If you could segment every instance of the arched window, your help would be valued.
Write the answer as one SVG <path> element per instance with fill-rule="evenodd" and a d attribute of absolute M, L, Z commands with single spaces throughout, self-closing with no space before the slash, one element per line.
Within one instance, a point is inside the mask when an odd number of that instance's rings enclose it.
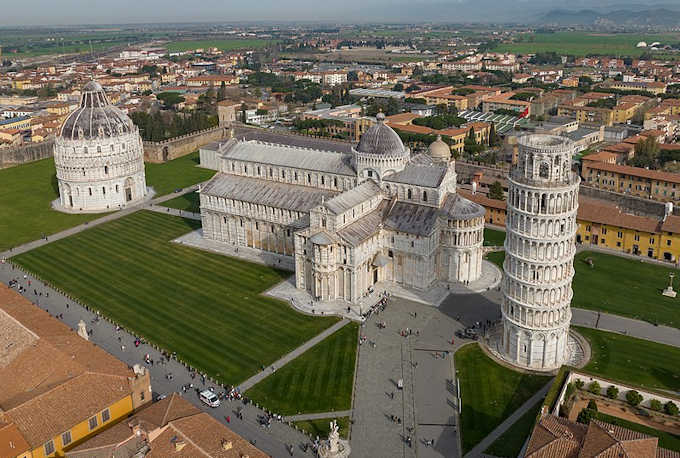
<path fill-rule="evenodd" d="M 108 165 L 105 165 L 104 170 L 106 175 L 107 174 L 109 173 Z"/>
<path fill-rule="evenodd" d="M 427 201 L 427 192 L 425 191 L 423 191 L 422 195 L 422 199 L 423 201 Z"/>
<path fill-rule="evenodd" d="M 539 176 L 542 178 L 546 178 L 546 180 L 549 176 L 549 167 L 548 163 L 544 162 L 540 164 L 539 171 Z"/>
<path fill-rule="evenodd" d="M 409 189 L 407 191 L 407 197 L 408 199 L 412 199 L 412 191 L 413 190 Z"/>

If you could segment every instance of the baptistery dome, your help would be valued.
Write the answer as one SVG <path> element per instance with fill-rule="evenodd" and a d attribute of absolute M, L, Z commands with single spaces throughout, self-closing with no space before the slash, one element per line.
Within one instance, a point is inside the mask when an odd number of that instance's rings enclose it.
<path fill-rule="evenodd" d="M 99 83 L 92 81 L 83 86 L 80 107 L 71 113 L 62 126 L 60 136 L 69 140 L 113 137 L 125 133 L 131 133 L 135 130 L 134 125 L 129 117 L 118 108 L 110 104 L 103 89 Z"/>
<path fill-rule="evenodd" d="M 110 103 L 102 87 L 97 82 L 91 81 L 83 87 L 79 108 L 70 114 L 64 122 L 54 144 L 54 157 L 60 196 L 56 208 L 71 212 L 92 212 L 114 210 L 143 200 L 147 194 L 145 179 L 142 142 L 138 129 L 127 115 Z"/>
<path fill-rule="evenodd" d="M 428 155 L 436 162 L 448 162 L 451 157 L 451 151 L 449 146 L 442 140 L 440 134 L 435 141 L 429 145 L 428 151 Z"/>

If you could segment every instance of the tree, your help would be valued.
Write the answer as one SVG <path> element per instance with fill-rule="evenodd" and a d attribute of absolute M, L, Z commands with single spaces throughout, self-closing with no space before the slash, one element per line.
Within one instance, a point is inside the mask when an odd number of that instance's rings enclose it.
<path fill-rule="evenodd" d="M 404 87 L 402 83 L 396 83 L 392 90 L 400 92 L 404 90 Z"/>
<path fill-rule="evenodd" d="M 594 394 L 599 395 L 601 394 L 601 387 L 597 381 L 592 381 L 588 387 L 588 391 Z"/>
<path fill-rule="evenodd" d="M 596 404 L 595 400 L 592 399 L 588 401 L 587 407 L 588 409 L 593 410 L 597 412 L 598 411 L 597 402 Z"/>
<path fill-rule="evenodd" d="M 390 97 L 387 103 L 386 114 L 388 116 L 390 116 L 399 113 L 401 109 L 399 103 L 395 98 L 391 97 Z"/>
<path fill-rule="evenodd" d="M 680 410 L 677 405 L 673 402 L 669 401 L 664 404 L 664 412 L 669 415 L 673 416 L 677 416 Z"/>
<path fill-rule="evenodd" d="M 657 399 L 654 399 L 650 400 L 650 409 L 657 412 L 662 410 L 662 406 L 661 402 Z"/>
<path fill-rule="evenodd" d="M 577 379 L 574 383 L 577 389 L 582 389 L 584 385 L 584 381 L 581 379 Z"/>
<path fill-rule="evenodd" d="M 638 405 L 639 405 L 643 398 L 641 394 L 638 392 L 634 390 L 629 390 L 626 395 L 626 399 L 629 404 L 634 407 Z"/>
<path fill-rule="evenodd" d="M 492 122 L 490 127 L 489 136 L 489 146 L 493 147 L 500 146 L 501 142 L 500 136 L 497 133 L 495 127 L 495 123 Z"/>
<path fill-rule="evenodd" d="M 347 80 L 350 81 L 358 81 L 358 73 L 355 71 L 349 71 L 347 75 Z"/>
<path fill-rule="evenodd" d="M 583 424 L 589 424 L 591 420 L 597 416 L 597 411 L 591 410 L 593 409 L 583 408 L 579 413 L 577 418 L 577 422 Z"/>
<path fill-rule="evenodd" d="M 167 108 L 174 108 L 174 106 L 185 101 L 184 97 L 182 97 L 179 93 L 173 92 L 163 92 L 156 95 L 157 99 L 163 102 L 164 106 Z"/>
<path fill-rule="evenodd" d="M 619 389 L 615 386 L 611 385 L 607 388 L 606 393 L 607 397 L 611 399 L 615 399 L 617 398 L 619 393 Z"/>
<path fill-rule="evenodd" d="M 225 100 L 227 97 L 226 89 L 226 85 L 225 81 L 222 81 L 220 87 L 219 91 L 218 89 L 217 100 L 218 102 L 221 101 Z"/>
<path fill-rule="evenodd" d="M 498 181 L 494 181 L 489 188 L 489 192 L 488 194 L 489 198 L 499 200 L 504 200 L 505 197 L 501 183 Z"/>
<path fill-rule="evenodd" d="M 650 136 L 645 139 L 641 139 L 635 146 L 635 155 L 631 161 L 631 165 L 638 167 L 654 167 L 656 163 L 657 157 L 660 150 L 658 142 L 654 137 Z"/>

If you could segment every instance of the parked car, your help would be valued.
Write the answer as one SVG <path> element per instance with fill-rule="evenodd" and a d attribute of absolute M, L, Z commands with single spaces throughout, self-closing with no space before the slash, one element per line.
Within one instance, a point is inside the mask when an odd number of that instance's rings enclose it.
<path fill-rule="evenodd" d="M 215 408 L 220 406 L 220 400 L 216 394 L 209 390 L 205 390 L 199 393 L 199 399 L 205 404 L 211 407 Z"/>

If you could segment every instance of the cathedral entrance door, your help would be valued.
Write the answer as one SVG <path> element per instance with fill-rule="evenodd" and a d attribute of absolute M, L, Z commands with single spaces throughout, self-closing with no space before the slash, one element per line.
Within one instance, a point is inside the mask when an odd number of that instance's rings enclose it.
<path fill-rule="evenodd" d="M 128 202 L 132 200 L 132 192 L 131 188 L 126 188 L 125 190 L 126 202 Z"/>
<path fill-rule="evenodd" d="M 71 195 L 69 195 L 69 201 L 70 207 L 73 207 L 73 199 Z"/>
<path fill-rule="evenodd" d="M 373 284 L 376 284 L 378 281 L 378 270 L 377 268 L 373 270 Z"/>

